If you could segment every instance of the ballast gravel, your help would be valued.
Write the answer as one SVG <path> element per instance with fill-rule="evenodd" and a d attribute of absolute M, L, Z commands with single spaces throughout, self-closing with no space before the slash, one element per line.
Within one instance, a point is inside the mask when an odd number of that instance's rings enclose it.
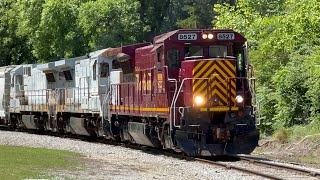
<path fill-rule="evenodd" d="M 0 145 L 38 147 L 43 148 L 64 150 L 81 153 L 85 156 L 80 160 L 83 164 L 83 165 L 72 170 L 51 170 L 47 172 L 48 174 L 56 179 L 131 179 L 140 179 L 193 179 L 226 179 L 230 180 L 235 179 L 263 179 L 263 178 L 246 174 L 236 171 L 192 161 L 181 160 L 161 155 L 148 154 L 148 153 L 118 146 L 87 142 L 79 140 L 70 139 L 55 137 L 44 135 L 38 135 L 20 132 L 0 131 Z"/>

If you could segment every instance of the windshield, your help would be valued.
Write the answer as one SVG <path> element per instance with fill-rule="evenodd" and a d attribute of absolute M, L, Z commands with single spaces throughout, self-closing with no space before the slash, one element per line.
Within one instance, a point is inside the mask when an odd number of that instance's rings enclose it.
<path fill-rule="evenodd" d="M 225 45 L 212 45 L 210 46 L 209 47 L 209 57 L 223 57 L 227 56 L 227 46 Z"/>

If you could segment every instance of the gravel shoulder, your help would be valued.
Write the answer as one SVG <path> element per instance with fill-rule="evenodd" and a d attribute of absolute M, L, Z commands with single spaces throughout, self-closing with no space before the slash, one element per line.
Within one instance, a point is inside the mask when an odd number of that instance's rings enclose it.
<path fill-rule="evenodd" d="M 43 135 L 37 135 L 19 132 L 0 131 L 0 145 L 22 146 L 35 147 L 64 150 L 81 153 L 85 156 L 79 160 L 83 162 L 83 166 L 79 167 L 72 171 L 62 170 L 49 170 L 47 173 L 57 179 L 140 179 L 197 179 L 247 179 L 262 179 L 259 177 L 249 175 L 232 170 L 228 170 L 220 167 L 215 167 L 197 162 L 176 159 L 166 156 L 149 154 L 138 150 L 134 150 L 127 148 L 103 144 L 86 142 L 78 140 L 68 139 Z"/>
<path fill-rule="evenodd" d="M 20 132 L 0 131 L 0 145 L 22 146 L 64 150 L 81 153 L 84 156 L 79 159 L 82 165 L 71 170 L 60 170 L 52 169 L 47 171 L 47 173 L 56 179 L 140 179 L 200 179 L 226 179 L 230 180 L 235 179 L 263 179 L 263 178 L 246 174 L 236 171 L 201 163 L 177 159 L 161 155 L 148 154 L 148 153 L 118 146 L 109 145 L 98 143 L 92 143 L 79 140 L 62 138 L 43 135 L 38 135 Z M 285 179 L 289 178 L 298 179 L 302 177 L 298 175 L 295 176 L 283 174 Z M 233 163 L 243 167 L 248 166 L 239 162 Z M 251 169 L 260 168 L 252 166 Z M 278 170 L 273 170 L 276 175 Z"/>

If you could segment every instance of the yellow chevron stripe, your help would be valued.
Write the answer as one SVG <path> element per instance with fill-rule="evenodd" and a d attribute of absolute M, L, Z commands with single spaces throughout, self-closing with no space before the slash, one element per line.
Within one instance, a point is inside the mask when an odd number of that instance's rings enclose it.
<path fill-rule="evenodd" d="M 235 93 L 236 85 L 235 83 L 234 80 L 231 80 L 231 91 L 232 89 Z M 233 86 L 233 90 L 232 88 Z M 225 82 L 225 84 L 226 84 L 226 83 Z"/>
<path fill-rule="evenodd" d="M 195 91 L 195 90 L 198 86 L 199 85 L 204 81 L 206 80 L 193 80 L 197 82 L 193 85 L 193 91 Z"/>
<path fill-rule="evenodd" d="M 218 64 L 228 73 L 228 77 L 235 77 L 235 74 L 231 72 L 229 68 L 224 65 L 221 61 L 218 61 Z"/>
<path fill-rule="evenodd" d="M 232 82 L 231 80 L 231 86 L 235 89 L 233 89 L 231 87 L 231 92 L 234 96 L 236 94 L 235 90 L 233 90 L 236 89 L 236 85 L 233 80 Z M 224 79 L 223 80 L 221 76 L 216 76 L 219 81 L 223 83 L 223 85 L 225 85 L 226 87 L 227 83 Z M 218 71 L 218 73 L 224 74 L 225 75 L 223 71 L 222 71 L 218 66 L 216 70 Z M 225 88 L 224 89 L 225 91 Z"/>
<path fill-rule="evenodd" d="M 236 95 L 236 91 L 235 90 L 231 88 L 231 91 L 232 95 L 236 96 L 234 95 Z"/>
<path fill-rule="evenodd" d="M 226 81 L 224 79 L 223 80 L 221 76 L 216 76 L 217 79 L 222 83 L 223 83 L 224 86 L 226 86 Z"/>
<path fill-rule="evenodd" d="M 228 96 L 227 95 L 226 90 L 227 89 L 223 87 L 220 85 L 222 84 L 217 81 L 215 81 L 211 84 L 211 88 L 212 88 L 216 85 L 224 94 L 223 98 L 224 97 Z M 233 98 L 236 94 L 236 93 L 234 89 L 231 89 L 231 94 L 232 92 Z M 231 95 L 231 100 L 234 102 L 235 101 L 234 98 L 233 99 Z"/>
<path fill-rule="evenodd" d="M 198 64 L 193 70 L 192 74 L 194 75 L 197 70 L 206 62 L 204 61 L 202 61 L 199 63 Z"/>
<path fill-rule="evenodd" d="M 223 100 L 224 100 L 225 103 L 227 103 L 227 99 L 225 98 L 226 96 L 226 92 L 224 88 L 217 82 L 214 82 L 214 84 L 218 86 L 221 90 L 222 92 L 223 90 L 224 94 L 225 95 L 221 94 L 221 92 L 216 89 L 212 91 L 211 96 L 215 96 L 213 95 L 216 94 Z M 196 94 L 203 94 L 201 95 L 205 96 L 207 95 L 207 91 L 203 91 L 202 93 L 202 90 L 205 86 L 206 88 L 207 83 L 205 83 L 195 92 L 193 93 Z"/>
<path fill-rule="evenodd" d="M 219 89 L 225 93 L 226 96 L 226 89 L 223 87 L 222 87 L 220 83 L 216 81 L 214 81 L 211 85 L 211 87 L 212 89 L 215 85 L 218 86 Z"/>
<path fill-rule="evenodd" d="M 231 86 L 234 87 L 236 87 L 236 85 L 233 79 L 231 82 Z"/>
<path fill-rule="evenodd" d="M 219 72 L 223 79 L 227 79 L 229 77 L 217 66 L 216 65 L 216 70 Z"/>
<path fill-rule="evenodd" d="M 203 88 L 207 86 L 207 83 L 205 83 L 207 82 L 203 83 L 203 85 L 199 88 L 194 91 L 194 94 L 200 94 Z M 206 91 L 202 93 L 205 95 L 208 93 Z"/>
<path fill-rule="evenodd" d="M 207 62 L 205 66 L 196 74 L 194 76 L 195 78 L 199 78 L 202 73 L 207 70 L 207 69 L 213 62 L 214 61 L 211 61 Z"/>
<path fill-rule="evenodd" d="M 212 74 L 213 71 L 215 67 L 215 65 L 213 66 L 205 73 L 203 77 L 207 78 L 210 74 Z"/>
<path fill-rule="evenodd" d="M 233 75 L 228 77 L 235 77 L 235 73 L 234 73 L 235 71 L 235 66 L 232 65 L 230 61 L 224 61 L 229 65 L 227 66 L 232 66 L 230 67 L 229 67 L 229 68 L 224 65 L 220 60 L 218 63 L 225 68 L 223 69 L 227 71 L 229 75 Z M 234 81 L 232 79 L 231 81 L 231 86 L 235 88 L 234 89 L 236 89 L 236 85 Z M 230 69 L 231 68 L 233 71 L 234 69 L 234 72 L 231 72 Z M 231 93 L 235 94 L 235 92 L 233 89 L 233 92 Z M 224 73 L 221 71 L 223 70 L 219 71 L 220 73 Z"/>
<path fill-rule="evenodd" d="M 221 92 L 216 89 L 213 91 L 212 92 L 211 96 L 214 96 L 216 94 L 225 102 L 223 103 L 227 103 L 228 102 L 226 96 L 226 94 L 221 94 Z"/>
<path fill-rule="evenodd" d="M 234 65 L 229 61 L 224 61 L 228 64 L 229 68 L 230 69 L 234 72 L 236 72 L 236 68 L 235 65 Z"/>
<path fill-rule="evenodd" d="M 213 66 L 200 78 L 206 78 L 210 75 L 208 74 L 212 74 L 213 69 L 214 71 L 214 66 Z M 201 84 L 202 80 L 200 83 L 200 80 L 198 80 L 194 86 L 194 89 L 196 89 L 198 85 L 200 85 Z"/>
<path fill-rule="evenodd" d="M 216 94 L 226 103 L 227 103 L 227 99 L 217 90 L 216 89 L 212 91 L 211 95 L 214 96 Z"/>
<path fill-rule="evenodd" d="M 226 81 L 222 79 L 222 77 L 221 76 L 217 76 L 218 79 L 222 82 L 223 82 L 223 83 L 226 87 Z M 232 88 L 233 86 L 235 90 L 236 89 L 236 85 L 232 80 L 231 84 Z M 222 72 L 220 72 L 220 73 L 226 75 Z M 234 90 L 233 89 L 233 91 L 234 91 Z"/>

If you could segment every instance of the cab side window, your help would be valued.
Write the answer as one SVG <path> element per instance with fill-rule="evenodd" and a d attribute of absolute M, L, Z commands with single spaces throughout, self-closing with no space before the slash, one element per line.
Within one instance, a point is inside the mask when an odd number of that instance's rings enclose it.
<path fill-rule="evenodd" d="M 166 63 L 167 63 L 169 69 L 178 69 L 179 67 L 179 55 L 180 53 L 178 49 L 176 48 L 172 48 L 168 50 L 167 53 Z"/>
<path fill-rule="evenodd" d="M 108 77 L 109 75 L 109 64 L 107 63 L 100 63 L 100 77 Z"/>
<path fill-rule="evenodd" d="M 199 56 L 203 56 L 203 48 L 201 46 L 195 45 L 186 45 L 184 49 L 184 51 L 185 55 L 184 53 L 185 58 L 188 57 Z"/>

